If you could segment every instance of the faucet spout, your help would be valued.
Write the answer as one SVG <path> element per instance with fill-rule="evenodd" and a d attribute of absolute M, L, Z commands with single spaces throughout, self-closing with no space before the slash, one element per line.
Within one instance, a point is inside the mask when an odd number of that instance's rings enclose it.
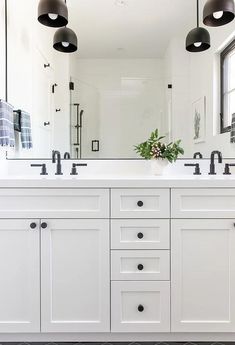
<path fill-rule="evenodd" d="M 202 159 L 203 157 L 203 155 L 199 152 L 195 152 L 193 156 L 193 159 L 198 159 L 196 158 Z"/>
<path fill-rule="evenodd" d="M 219 157 L 218 158 L 218 163 L 222 163 L 222 153 L 220 151 L 216 150 L 217 151 L 212 151 L 210 161 L 210 170 L 209 175 L 216 175 L 215 168 L 215 156 Z"/>
<path fill-rule="evenodd" d="M 55 175 L 63 175 L 62 170 L 61 159 L 61 155 L 59 151 L 53 150 L 52 153 L 52 163 L 56 163 L 57 161 L 56 171 Z"/>

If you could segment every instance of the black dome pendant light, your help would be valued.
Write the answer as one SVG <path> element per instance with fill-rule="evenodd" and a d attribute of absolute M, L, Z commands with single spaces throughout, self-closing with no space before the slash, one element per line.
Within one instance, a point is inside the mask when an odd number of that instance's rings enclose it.
<path fill-rule="evenodd" d="M 53 43 L 53 47 L 57 50 L 61 52 L 68 53 L 72 53 L 76 51 L 77 51 L 78 42 L 77 39 L 76 33 L 72 30 L 69 28 L 65 27 L 58 29 L 55 33 Z"/>
<path fill-rule="evenodd" d="M 197 27 L 191 30 L 188 34 L 186 40 L 186 50 L 190 52 L 201 52 L 206 50 L 210 48 L 210 35 L 208 31 L 205 28 L 199 27 L 199 0 L 197 0 Z"/>
<path fill-rule="evenodd" d="M 42 24 L 46 26 L 53 27 L 62 27 L 68 24 L 68 9 L 66 3 L 62 0 L 40 0 L 38 7 L 38 21 Z"/>
<path fill-rule="evenodd" d="M 204 7 L 203 14 L 203 23 L 208 26 L 216 27 L 221 26 L 227 24 L 233 20 L 235 16 L 235 7 L 234 0 L 208 0 Z"/>

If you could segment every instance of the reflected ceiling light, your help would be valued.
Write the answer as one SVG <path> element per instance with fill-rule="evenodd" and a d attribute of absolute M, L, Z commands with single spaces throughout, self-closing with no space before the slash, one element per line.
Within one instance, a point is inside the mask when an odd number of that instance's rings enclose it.
<path fill-rule="evenodd" d="M 62 27 L 68 24 L 68 9 L 66 3 L 62 0 L 40 0 L 38 7 L 38 21 L 42 24 L 46 26 L 53 27 Z"/>
<path fill-rule="evenodd" d="M 224 25 L 230 22 L 234 19 L 235 15 L 235 7 L 234 0 L 208 0 L 204 7 L 203 14 L 203 23 L 208 26 L 216 27 Z"/>
<path fill-rule="evenodd" d="M 210 35 L 208 31 L 205 28 L 199 27 L 199 0 L 197 0 L 197 27 L 191 30 L 188 34 L 186 40 L 186 50 L 190 52 L 201 52 L 206 50 L 210 48 Z"/>
<path fill-rule="evenodd" d="M 57 50 L 61 52 L 68 53 L 72 53 L 76 51 L 77 51 L 78 42 L 77 39 L 76 33 L 72 30 L 66 27 L 56 30 L 53 41 L 53 47 Z"/>

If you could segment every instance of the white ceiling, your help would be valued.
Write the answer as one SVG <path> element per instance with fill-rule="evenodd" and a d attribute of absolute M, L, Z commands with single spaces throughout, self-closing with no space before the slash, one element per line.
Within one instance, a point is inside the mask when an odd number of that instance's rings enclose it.
<path fill-rule="evenodd" d="M 84 58 L 154 58 L 163 56 L 170 39 L 174 36 L 186 36 L 188 31 L 196 25 L 196 0 L 68 0 L 69 14 L 69 27 L 75 30 L 78 36 L 79 44 L 79 57 Z M 117 3 L 124 1 L 124 5 L 118 5 Z M 201 0 L 201 7 L 205 1 Z"/>

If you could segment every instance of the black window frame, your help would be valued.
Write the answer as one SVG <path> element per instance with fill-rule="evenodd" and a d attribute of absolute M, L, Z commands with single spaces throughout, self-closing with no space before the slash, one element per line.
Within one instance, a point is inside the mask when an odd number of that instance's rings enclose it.
<path fill-rule="evenodd" d="M 224 95 L 225 91 L 224 86 L 224 63 L 226 58 L 230 53 L 231 51 L 235 50 L 235 39 L 233 39 L 233 41 L 221 52 L 220 57 L 220 131 L 221 135 L 223 133 L 230 132 L 231 130 L 231 126 L 224 126 Z"/>

